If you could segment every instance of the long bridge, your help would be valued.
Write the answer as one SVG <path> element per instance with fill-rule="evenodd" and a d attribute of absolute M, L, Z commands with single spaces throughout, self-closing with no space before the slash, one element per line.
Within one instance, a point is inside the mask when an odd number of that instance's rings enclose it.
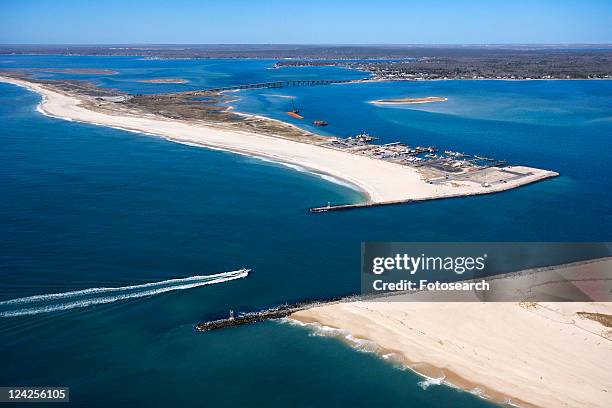
<path fill-rule="evenodd" d="M 263 88 L 279 88 L 301 86 L 309 86 L 324 85 L 353 82 L 353 80 L 343 79 L 341 80 L 293 80 L 269 82 L 238 85 L 205 89 L 201 91 L 191 91 L 188 93 L 196 94 L 202 92 L 202 93 L 209 92 L 217 92 L 252 89 Z"/>

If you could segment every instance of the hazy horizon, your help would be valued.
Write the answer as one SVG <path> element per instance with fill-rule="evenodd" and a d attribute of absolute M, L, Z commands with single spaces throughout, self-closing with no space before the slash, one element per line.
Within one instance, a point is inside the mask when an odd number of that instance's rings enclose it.
<path fill-rule="evenodd" d="M 200 46 L 258 46 L 262 47 L 281 46 L 329 46 L 340 47 L 344 46 L 359 47 L 464 47 L 468 46 L 481 47 L 493 47 L 497 46 L 506 47 L 510 46 L 517 47 L 532 47 L 536 46 L 545 47 L 572 46 L 612 46 L 612 40 L 611 42 L 589 43 L 578 42 L 572 43 L 464 43 L 281 43 L 225 43 L 221 42 L 215 43 L 191 43 L 185 42 L 181 43 L 129 42 L 105 43 L 0 43 L 0 46 L 90 46 L 94 47 L 115 46 L 127 46 L 131 47 L 140 46 L 187 46 L 191 47 Z"/>

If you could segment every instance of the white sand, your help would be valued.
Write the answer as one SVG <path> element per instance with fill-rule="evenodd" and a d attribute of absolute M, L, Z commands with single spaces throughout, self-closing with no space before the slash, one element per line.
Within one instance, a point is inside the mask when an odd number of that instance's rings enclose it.
<path fill-rule="evenodd" d="M 267 135 L 162 118 L 152 115 L 132 115 L 127 112 L 112 114 L 86 109 L 78 98 L 54 91 L 42 85 L 17 79 L 0 76 L 0 81 L 22 86 L 41 94 L 44 98 L 39 108 L 45 113 L 55 117 L 90 123 L 127 129 L 161 136 L 173 141 L 222 149 L 292 164 L 345 181 L 367 194 L 370 202 L 379 203 L 416 199 L 420 200 L 445 197 L 490 193 L 509 189 L 557 175 L 553 172 L 525 167 L 507 167 L 515 171 L 534 173 L 526 177 L 486 187 L 477 182 L 465 181 L 440 184 L 427 184 L 417 170 L 401 165 L 310 144 L 298 142 Z"/>
<path fill-rule="evenodd" d="M 479 389 L 492 400 L 528 407 L 612 407 L 612 329 L 596 321 L 577 315 L 577 311 L 612 315 L 612 303 L 538 303 L 426 302 L 358 301 L 349 303 L 335 303 L 293 313 L 292 318 L 305 323 L 314 323 L 348 331 L 354 338 L 370 340 L 382 348 L 381 353 L 394 353 L 400 362 L 429 377 L 442 378 L 447 382 L 468 390 Z M 587 269 L 580 269 L 576 263 L 565 269 L 552 268 L 544 272 L 549 277 L 536 280 L 529 274 L 519 277 L 517 283 L 522 288 L 530 282 L 545 293 L 556 285 L 560 276 L 573 275 L 581 289 L 598 297 L 603 294 L 593 289 L 601 285 L 605 293 L 604 299 L 609 299 L 610 258 L 584 265 Z M 608 281 L 600 283 L 602 270 Z"/>
<path fill-rule="evenodd" d="M 445 376 L 448 381 L 460 387 L 472 390 L 477 387 L 497 401 L 511 401 L 519 406 L 602 408 L 612 408 L 612 353 L 611 330 L 594 321 L 578 317 L 574 312 L 589 311 L 612 314 L 612 303 L 543 303 L 531 309 L 515 303 L 423 303 L 356 302 L 336 304 L 298 312 L 293 316 L 303 322 L 318 322 L 325 326 L 345 329 L 358 338 L 371 340 L 389 352 L 395 352 L 404 357 L 406 364 L 434 378 Z M 607 329 L 608 339 L 601 336 Z"/>
<path fill-rule="evenodd" d="M 448 101 L 448 98 L 442 97 L 417 97 L 413 98 L 402 98 L 382 100 L 376 100 L 370 101 L 371 104 L 378 105 L 400 105 L 421 104 Z"/>

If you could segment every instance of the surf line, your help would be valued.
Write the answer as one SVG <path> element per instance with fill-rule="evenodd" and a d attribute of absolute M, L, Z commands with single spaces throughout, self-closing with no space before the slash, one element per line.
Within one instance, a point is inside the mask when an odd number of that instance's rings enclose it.
<path fill-rule="evenodd" d="M 143 284 L 109 288 L 105 287 L 87 289 L 67 292 L 38 295 L 8 300 L 0 302 L 0 317 L 13 317 L 67 310 L 101 304 L 112 303 L 118 301 L 155 295 L 167 292 L 187 289 L 226 282 L 247 277 L 251 270 L 243 268 L 238 270 L 211 275 L 193 276 L 185 278 L 173 279 Z"/>

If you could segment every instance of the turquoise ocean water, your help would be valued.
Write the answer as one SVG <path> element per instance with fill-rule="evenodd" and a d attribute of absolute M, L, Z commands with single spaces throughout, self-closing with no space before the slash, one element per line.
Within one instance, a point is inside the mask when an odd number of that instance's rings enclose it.
<path fill-rule="evenodd" d="M 46 117 L 35 110 L 41 97 L 20 88 L 0 83 L 0 225 L 0 385 L 70 385 L 72 405 L 82 407 L 131 406 L 267 406 L 274 407 L 351 406 L 475 407 L 491 405 L 471 394 L 443 386 L 419 387 L 420 377 L 368 353 L 346 347 L 340 340 L 284 323 L 270 322 L 205 334 L 192 330 L 197 321 L 226 314 L 228 309 L 249 310 L 299 300 L 352 294 L 359 290 L 359 254 L 361 241 L 609 241 L 612 223 L 611 184 L 607 171 L 612 145 L 612 81 L 439 81 L 418 83 L 372 83 L 240 92 L 237 109 L 285 120 L 306 127 L 315 118 L 331 122 L 324 132 L 345 136 L 365 129 L 387 141 L 402 140 L 412 144 L 430 144 L 560 171 L 562 177 L 500 194 L 367 210 L 313 215 L 306 209 L 328 202 L 355 202 L 361 199 L 360 193 L 310 174 L 253 158 L 172 143 L 155 137 Z M 147 60 L 123 57 L 0 56 L 0 68 L 112 68 L 117 75 L 35 74 L 55 78 L 77 78 L 132 92 L 156 92 L 295 78 L 359 78 L 364 74 L 336 68 L 270 69 L 274 62 L 254 60 Z M 62 310 L 66 305 L 102 297 L 98 294 L 13 304 L 7 300 L 100 287 L 122 287 L 232 271 L 244 266 L 255 270 L 248 278 L 184 289 L 175 290 L 121 300 L 122 292 L 106 294 L 109 302 Z M 449 102 L 397 108 L 372 106 L 370 99 L 411 96 L 448 96 Z M 189 78 L 189 84 L 144 84 L 136 81 L 158 77 Z M 290 95 L 306 117 L 303 123 L 286 116 Z M 30 309 L 36 306 L 56 311 L 11 317 L 2 312 Z"/>

